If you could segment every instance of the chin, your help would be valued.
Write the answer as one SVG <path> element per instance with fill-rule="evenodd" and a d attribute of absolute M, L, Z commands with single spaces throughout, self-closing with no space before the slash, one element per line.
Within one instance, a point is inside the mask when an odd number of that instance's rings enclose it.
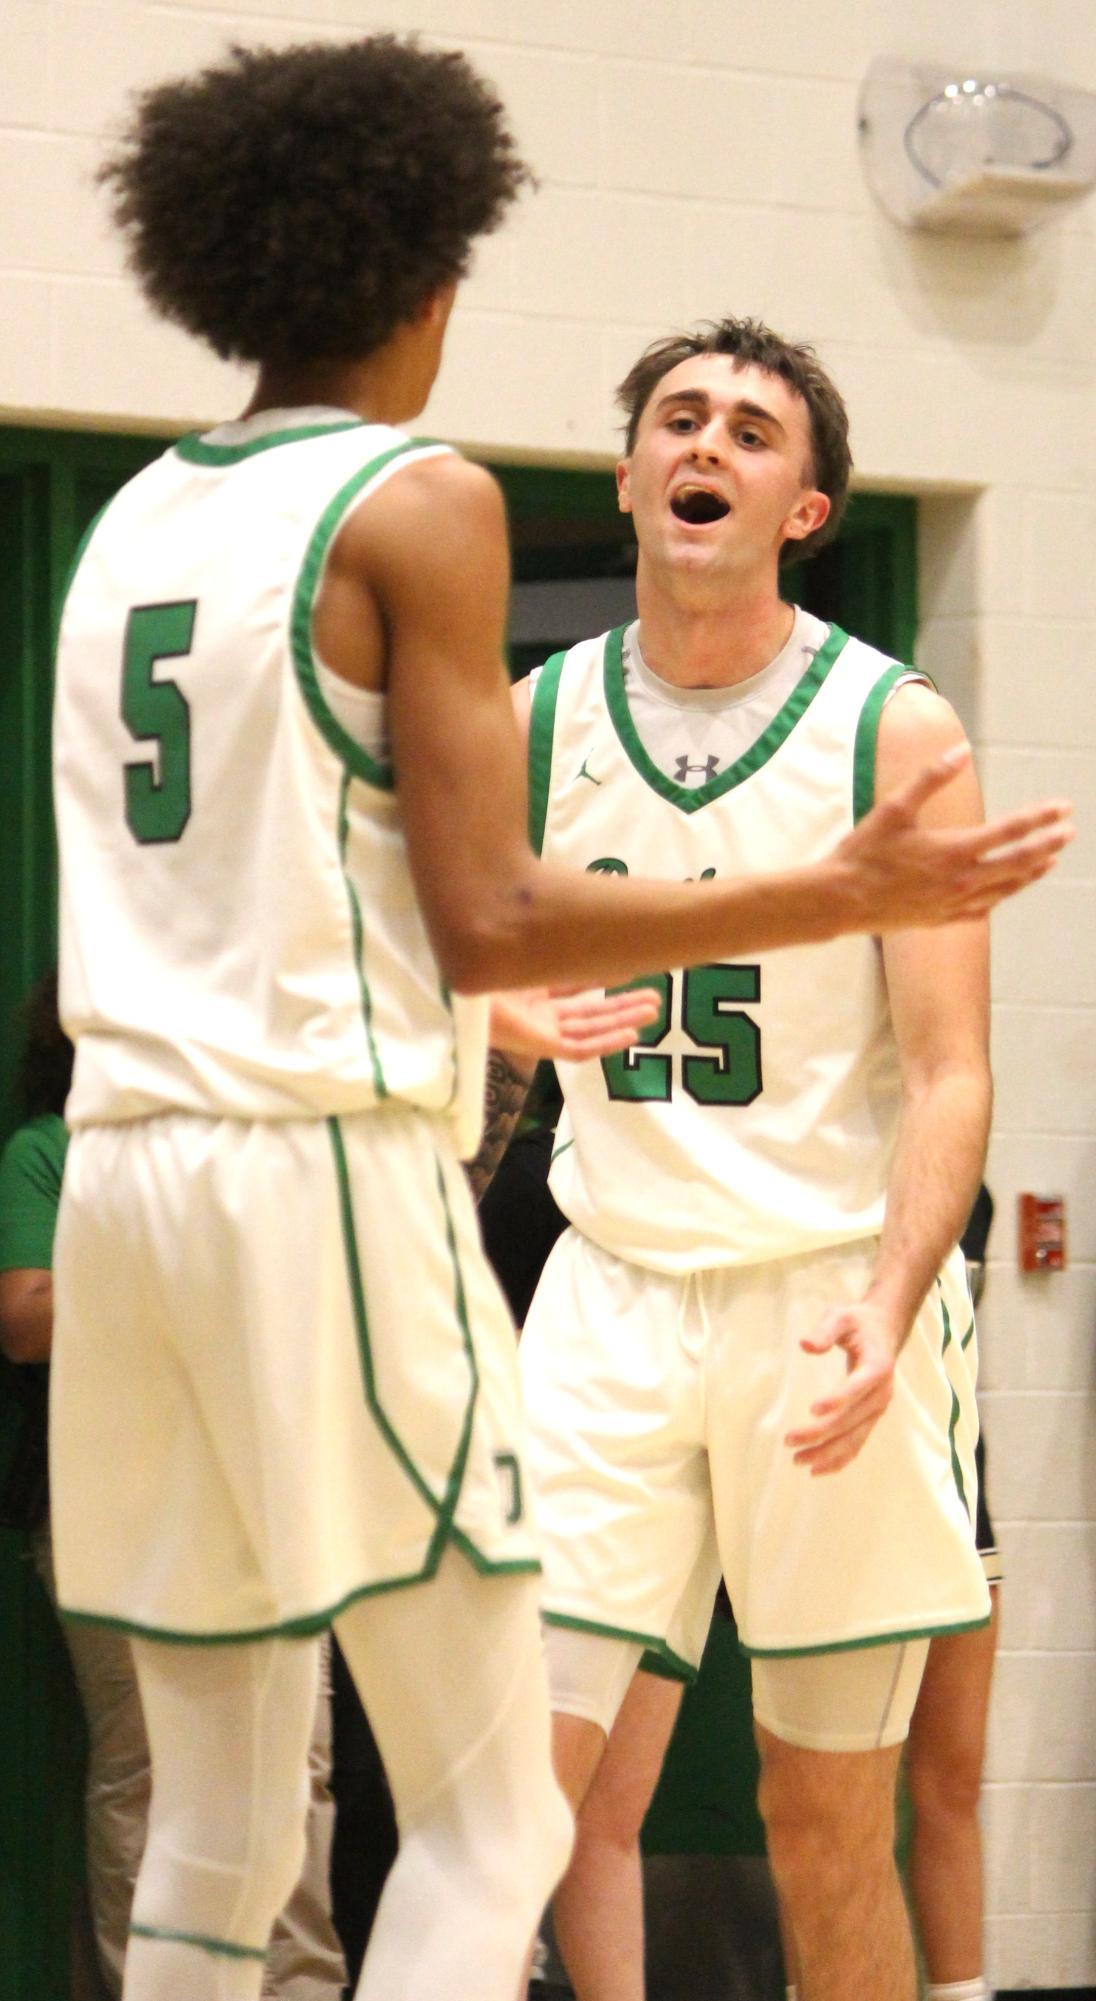
<path fill-rule="evenodd" d="M 712 538 L 703 540 L 690 538 L 672 543 L 669 552 L 670 560 L 674 568 L 688 573 L 705 574 L 714 569 L 728 568 L 728 551 L 720 539 Z"/>

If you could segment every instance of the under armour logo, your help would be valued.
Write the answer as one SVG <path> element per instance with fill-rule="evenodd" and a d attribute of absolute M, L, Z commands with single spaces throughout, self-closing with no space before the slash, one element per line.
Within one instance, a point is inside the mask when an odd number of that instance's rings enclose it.
<path fill-rule="evenodd" d="M 682 755 L 677 759 L 676 782 L 684 783 L 691 774 L 700 775 L 707 782 L 713 779 L 718 769 L 720 760 L 716 755 L 709 755 L 704 764 L 691 764 L 686 756 Z"/>
<path fill-rule="evenodd" d="M 585 778 L 595 785 L 600 786 L 603 782 L 588 771 L 587 764 L 587 760 L 584 758 L 582 765 L 576 776 L 576 783 L 578 779 Z"/>

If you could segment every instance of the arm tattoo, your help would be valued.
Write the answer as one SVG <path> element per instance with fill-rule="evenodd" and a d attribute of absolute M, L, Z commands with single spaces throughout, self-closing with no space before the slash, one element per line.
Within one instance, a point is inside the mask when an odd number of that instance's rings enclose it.
<path fill-rule="evenodd" d="M 508 1145 L 525 1103 L 536 1065 L 492 1048 L 488 1055 L 486 1075 L 484 1135 L 475 1160 L 466 1166 L 474 1200 L 479 1203 Z"/>

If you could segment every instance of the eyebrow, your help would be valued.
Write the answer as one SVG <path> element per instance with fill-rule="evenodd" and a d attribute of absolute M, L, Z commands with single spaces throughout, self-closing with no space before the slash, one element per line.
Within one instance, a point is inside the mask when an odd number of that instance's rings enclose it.
<path fill-rule="evenodd" d="M 661 398 L 654 409 L 656 416 L 675 404 L 683 404 L 707 410 L 711 405 L 708 392 L 698 389 L 683 389 L 668 394 Z M 748 399 L 743 398 L 736 401 L 731 407 L 731 412 L 736 416 L 742 415 L 763 420 L 784 436 L 784 427 L 772 411 Z"/>

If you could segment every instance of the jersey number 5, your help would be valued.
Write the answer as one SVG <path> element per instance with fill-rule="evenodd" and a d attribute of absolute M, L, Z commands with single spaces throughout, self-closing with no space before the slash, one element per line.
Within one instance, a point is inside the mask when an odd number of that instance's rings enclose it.
<path fill-rule="evenodd" d="M 178 841 L 190 818 L 190 707 L 176 682 L 153 677 L 157 660 L 185 656 L 191 651 L 197 606 L 194 600 L 135 607 L 129 611 L 125 632 L 121 702 L 122 719 L 135 742 L 156 744 L 158 756 L 124 764 L 126 821 L 136 841 L 144 845 Z"/>
<path fill-rule="evenodd" d="M 762 1090 L 761 1041 L 759 1025 L 735 1003 L 760 1001 L 760 966 L 716 964 L 686 970 L 682 983 L 681 1019 L 684 1033 L 701 1053 L 685 1054 L 681 1060 L 681 1085 L 687 1095 L 702 1105 L 748 1105 Z M 601 1060 L 610 1099 L 669 1103 L 673 1088 L 673 1057 L 653 1052 L 669 1031 L 673 1012 L 674 975 L 665 973 L 628 982 L 629 987 L 654 987 L 663 1000 L 658 1017 L 640 1031 L 639 1045 Z"/>

